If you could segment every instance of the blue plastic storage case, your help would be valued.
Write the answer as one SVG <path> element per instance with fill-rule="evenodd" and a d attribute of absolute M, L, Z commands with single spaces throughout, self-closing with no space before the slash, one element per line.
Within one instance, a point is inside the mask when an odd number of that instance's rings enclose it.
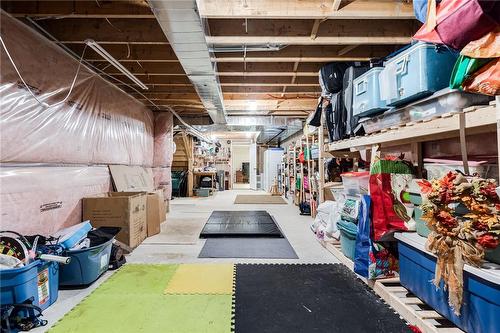
<path fill-rule="evenodd" d="M 65 255 L 70 257 L 71 259 L 70 263 L 66 265 L 61 265 L 60 278 L 59 282 L 61 286 L 80 286 L 89 285 L 99 278 L 102 274 L 108 270 L 113 239 L 108 240 L 110 241 L 85 249 L 65 251 Z"/>
<path fill-rule="evenodd" d="M 410 102 L 430 95 L 448 86 L 453 68 L 457 58 L 458 54 L 445 47 L 429 43 L 420 42 L 413 45 L 385 63 L 386 67 L 392 64 L 395 66 L 395 76 L 397 93 L 397 97 L 387 101 L 387 105 L 392 106 L 400 106 Z"/>
<path fill-rule="evenodd" d="M 58 231 L 52 236 L 56 237 L 60 237 L 59 243 L 62 247 L 66 249 L 70 249 L 79 243 L 83 239 L 85 238 L 87 234 L 92 228 L 90 221 L 86 221 L 75 225 Z"/>
<path fill-rule="evenodd" d="M 425 239 L 413 233 L 411 234 L 395 234 L 398 240 L 400 273 L 400 283 L 438 312 L 459 327 L 469 333 L 499 333 L 500 322 L 500 270 L 483 270 L 466 267 L 463 275 L 464 284 L 463 303 L 460 316 L 456 316 L 448 304 L 448 294 L 442 287 L 438 291 L 432 282 L 435 275 L 436 258 L 416 247 L 424 247 Z M 481 277 L 473 272 L 490 271 Z M 414 243 L 412 239 L 420 239 Z"/>
<path fill-rule="evenodd" d="M 383 68 L 381 67 L 375 67 L 353 80 L 354 87 L 353 102 L 353 116 L 370 116 L 384 111 L 388 109 L 386 102 L 380 99 L 380 93 L 379 76 Z"/>
<path fill-rule="evenodd" d="M 56 301 L 58 296 L 59 264 L 56 262 L 49 262 L 37 260 L 21 268 L 0 270 L 0 285 L 1 295 L 0 304 L 9 304 L 22 303 L 32 297 L 34 300 L 33 304 L 38 306 L 43 310 L 47 308 Z"/>

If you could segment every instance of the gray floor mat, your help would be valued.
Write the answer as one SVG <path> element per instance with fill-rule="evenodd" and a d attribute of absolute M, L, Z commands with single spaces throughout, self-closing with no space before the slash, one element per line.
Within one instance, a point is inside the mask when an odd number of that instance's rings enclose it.
<path fill-rule="evenodd" d="M 198 257 L 201 258 L 255 258 L 278 259 L 298 259 L 298 256 L 286 238 L 211 238 L 207 240 Z"/>

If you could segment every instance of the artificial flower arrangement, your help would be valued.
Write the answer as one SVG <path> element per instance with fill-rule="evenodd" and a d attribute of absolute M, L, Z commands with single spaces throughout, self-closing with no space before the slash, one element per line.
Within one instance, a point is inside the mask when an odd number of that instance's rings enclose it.
<path fill-rule="evenodd" d="M 436 269 L 434 283 L 437 288 L 442 280 L 449 293 L 449 303 L 455 313 L 459 316 L 463 295 L 463 267 L 465 263 L 478 267 L 482 265 L 486 251 L 495 249 L 500 244 L 500 199 L 495 191 L 496 185 L 495 180 L 476 177 L 468 178 L 458 172 L 450 172 L 442 178 L 429 181 L 424 180 L 419 183 L 424 200 L 422 218 L 431 230 L 426 245 L 428 250 L 437 255 Z"/>

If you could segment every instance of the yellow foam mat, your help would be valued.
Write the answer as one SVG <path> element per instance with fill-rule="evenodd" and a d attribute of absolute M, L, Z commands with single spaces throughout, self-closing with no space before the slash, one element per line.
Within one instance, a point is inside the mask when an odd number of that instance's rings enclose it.
<path fill-rule="evenodd" d="M 234 271 L 234 264 L 181 264 L 178 268 L 169 282 L 165 290 L 165 294 L 232 294 Z"/>

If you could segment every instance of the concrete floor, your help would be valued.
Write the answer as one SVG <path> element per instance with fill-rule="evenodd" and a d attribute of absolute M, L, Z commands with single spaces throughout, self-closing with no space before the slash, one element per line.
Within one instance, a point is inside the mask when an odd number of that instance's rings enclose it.
<path fill-rule="evenodd" d="M 204 244 L 205 240 L 201 239 L 195 245 L 156 245 L 142 244 L 127 256 L 127 262 L 132 263 L 193 263 L 223 262 L 246 263 L 250 262 L 289 263 L 337 263 L 337 259 L 317 242 L 309 227 L 313 219 L 309 216 L 300 216 L 298 208 L 291 203 L 284 205 L 257 205 L 241 204 L 237 205 L 233 203 L 237 194 L 265 194 L 263 192 L 244 190 L 219 191 L 215 196 L 207 198 L 178 198 L 170 202 L 170 212 L 167 218 L 167 222 L 177 218 L 208 218 L 213 210 L 266 210 L 272 215 L 298 255 L 299 259 L 201 259 L 197 257 Z M 59 300 L 44 312 L 44 319 L 49 321 L 47 326 L 32 330 L 32 332 L 44 332 L 62 317 L 110 276 L 114 273 L 108 272 L 91 286 L 85 289 L 77 290 L 64 290 L 59 292 Z"/>

